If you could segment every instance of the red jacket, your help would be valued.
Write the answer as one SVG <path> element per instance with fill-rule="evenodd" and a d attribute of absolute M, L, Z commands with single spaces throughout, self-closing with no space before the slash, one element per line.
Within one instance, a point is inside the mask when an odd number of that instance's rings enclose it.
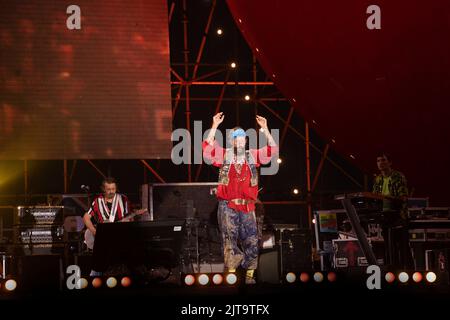
<path fill-rule="evenodd" d="M 250 212 L 255 210 L 255 202 L 258 196 L 258 185 L 252 187 L 250 183 L 251 175 L 251 171 L 247 161 L 241 170 L 241 174 L 238 174 L 233 164 L 231 167 L 229 173 L 229 182 L 227 185 L 219 184 L 217 192 L 217 197 L 221 200 L 243 199 L 250 200 L 254 200 L 246 205 L 238 205 L 232 202 L 228 202 L 229 207 L 238 211 Z M 217 167 L 222 167 L 226 150 L 218 145 L 218 144 L 215 140 L 212 146 L 208 142 L 204 141 L 202 146 L 203 148 L 203 157 L 211 162 L 211 164 Z M 271 161 L 271 158 L 278 153 L 278 146 L 266 146 L 259 149 L 251 149 L 249 150 L 255 161 L 256 168 Z"/>

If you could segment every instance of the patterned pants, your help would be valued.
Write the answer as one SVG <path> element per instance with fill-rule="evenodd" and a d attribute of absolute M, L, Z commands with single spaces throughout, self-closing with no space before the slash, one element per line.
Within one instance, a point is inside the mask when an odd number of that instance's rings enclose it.
<path fill-rule="evenodd" d="M 222 241 L 224 256 L 224 261 L 226 269 L 236 269 L 239 265 L 246 269 L 256 269 L 258 260 L 258 237 L 256 217 L 254 211 L 248 213 L 237 211 L 228 207 L 227 201 L 223 200 L 219 201 L 218 216 L 219 227 L 222 235 Z"/>

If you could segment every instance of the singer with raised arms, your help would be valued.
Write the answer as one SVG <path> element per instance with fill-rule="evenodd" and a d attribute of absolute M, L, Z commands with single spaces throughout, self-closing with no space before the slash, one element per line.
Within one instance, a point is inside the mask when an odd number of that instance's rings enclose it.
<path fill-rule="evenodd" d="M 246 270 L 246 284 L 255 284 L 254 272 L 257 268 L 258 254 L 258 244 L 257 223 L 255 215 L 255 205 L 258 195 L 258 168 L 262 164 L 269 163 L 272 157 L 278 154 L 278 147 L 269 131 L 266 118 L 256 115 L 256 120 L 267 140 L 267 145 L 258 149 L 246 149 L 247 141 L 246 132 L 240 127 L 233 128 L 228 138 L 231 147 L 226 149 L 220 147 L 215 138 L 215 134 L 218 127 L 224 120 L 224 116 L 221 111 L 213 117 L 213 123 L 210 131 L 206 139 L 203 143 L 203 157 L 213 165 L 220 168 L 218 189 L 216 194 L 219 202 L 218 209 L 218 217 L 219 227 L 221 232 L 225 266 L 229 272 L 235 272 L 238 266 Z"/>

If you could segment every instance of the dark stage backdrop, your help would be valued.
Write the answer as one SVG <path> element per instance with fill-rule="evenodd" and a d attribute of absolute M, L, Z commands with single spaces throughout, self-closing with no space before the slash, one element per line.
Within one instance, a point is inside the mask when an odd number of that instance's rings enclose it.
<path fill-rule="evenodd" d="M 391 154 L 394 168 L 404 173 L 415 196 L 430 196 L 430 204 L 448 206 L 450 202 L 450 169 L 450 132 L 449 127 L 450 107 L 450 0 L 425 1 L 395 0 L 355 0 L 343 1 L 327 0 L 317 1 L 295 0 L 227 0 L 228 5 L 240 30 L 266 72 L 295 107 L 310 123 L 312 128 L 328 140 L 333 148 L 368 173 L 377 173 L 376 156 L 380 150 Z M 381 9 L 381 30 L 369 30 L 366 25 L 368 7 L 375 4 Z"/>
<path fill-rule="evenodd" d="M 65 21 L 73 14 L 65 12 L 74 1 L 29 1 L 1 0 L 0 5 L 0 159 L 79 159 L 170 158 L 171 143 L 170 136 L 172 130 L 169 69 L 169 46 L 167 0 L 146 1 L 142 0 L 119 1 L 115 0 L 75 1 L 81 10 L 81 29 L 69 30 Z"/>

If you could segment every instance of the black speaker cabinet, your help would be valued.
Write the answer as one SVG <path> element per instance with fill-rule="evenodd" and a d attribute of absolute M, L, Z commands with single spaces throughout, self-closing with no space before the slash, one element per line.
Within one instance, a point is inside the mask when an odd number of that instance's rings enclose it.
<path fill-rule="evenodd" d="M 279 254 L 278 250 L 274 249 L 270 249 L 268 250 L 264 250 L 260 251 L 258 263 L 257 274 L 258 283 L 265 283 L 278 284 L 280 283 L 279 260 Z"/>
<path fill-rule="evenodd" d="M 18 289 L 25 291 L 33 291 L 38 290 L 43 293 L 54 292 L 60 290 L 64 274 L 62 257 L 58 255 L 36 255 L 34 256 L 24 256 L 16 257 L 16 277 L 18 284 Z"/>
<path fill-rule="evenodd" d="M 310 230 L 306 229 L 290 229 L 288 230 L 279 230 L 276 234 L 276 242 L 278 246 L 281 258 L 280 261 L 280 270 L 282 275 L 288 272 L 298 272 L 312 269 L 311 234 Z"/>
<path fill-rule="evenodd" d="M 426 270 L 434 271 L 437 275 L 440 282 L 448 285 L 450 282 L 450 248 L 443 248 L 439 249 L 425 250 Z"/>

